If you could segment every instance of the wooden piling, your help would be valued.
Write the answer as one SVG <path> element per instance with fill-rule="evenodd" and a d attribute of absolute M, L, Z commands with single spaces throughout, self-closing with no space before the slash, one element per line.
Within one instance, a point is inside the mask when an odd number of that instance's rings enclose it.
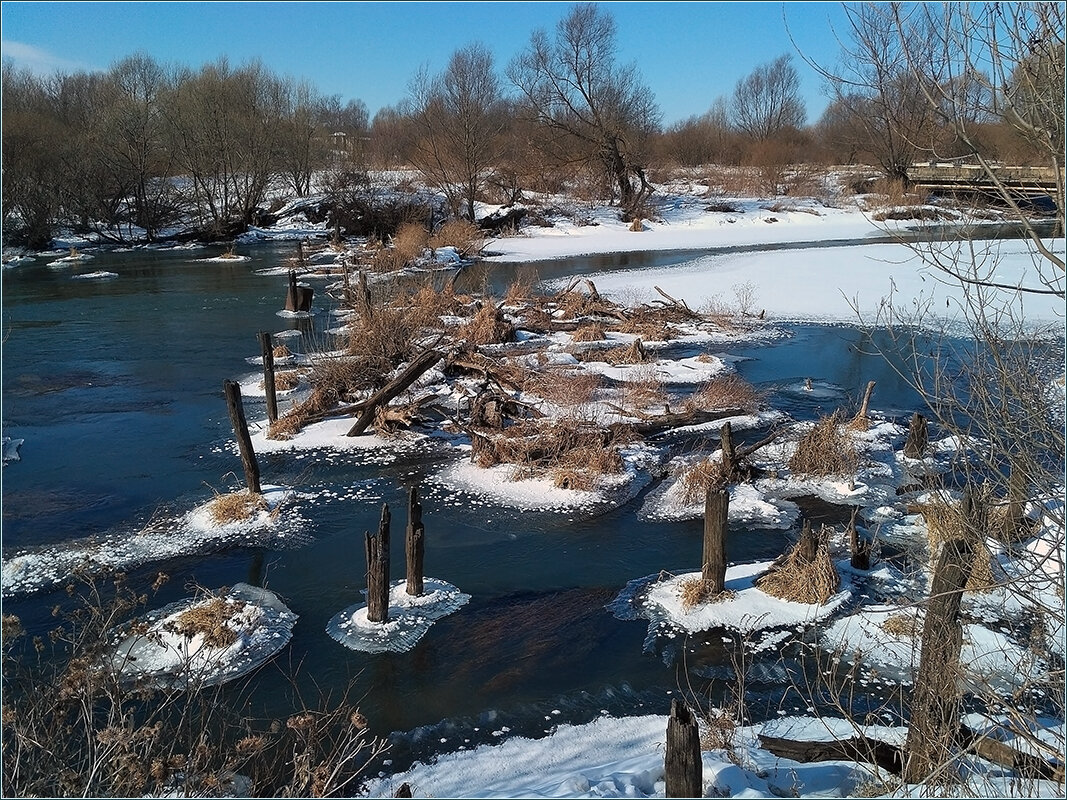
<path fill-rule="evenodd" d="M 390 564 L 390 512 L 387 504 L 383 504 L 382 513 L 377 533 L 365 532 L 365 542 L 367 569 L 367 617 L 369 622 L 385 622 L 388 618 L 390 588 L 389 584 Z"/>
<path fill-rule="evenodd" d="M 422 522 L 422 507 L 418 500 L 416 486 L 409 489 L 408 522 L 405 539 L 406 569 L 407 582 L 406 589 L 408 595 L 415 596 L 421 596 L 424 592 L 424 526 Z"/>
<path fill-rule="evenodd" d="M 819 541 L 818 535 L 813 531 L 810 520 L 805 519 L 802 525 L 802 529 L 797 548 L 797 555 L 803 563 L 813 563 L 817 557 Z"/>
<path fill-rule="evenodd" d="M 667 728 L 664 766 L 665 778 L 665 797 L 698 798 L 703 796 L 702 775 L 703 768 L 700 749 L 698 726 L 694 714 L 676 697 L 672 702 Z"/>
<path fill-rule="evenodd" d="M 848 531 L 850 543 L 851 557 L 851 565 L 854 569 L 866 571 L 870 570 L 870 561 L 871 543 L 866 539 L 860 537 L 856 526 L 857 508 L 853 507 Z"/>
<path fill-rule="evenodd" d="M 704 529 L 702 578 L 708 586 L 708 590 L 711 596 L 721 593 L 724 588 L 726 569 L 726 552 L 725 543 L 728 517 L 729 495 L 727 489 L 709 490 L 706 495 Z"/>
<path fill-rule="evenodd" d="M 258 336 L 262 353 L 267 410 L 267 416 L 270 423 L 276 422 L 278 418 L 278 411 L 274 364 L 272 336 L 269 332 L 259 332 Z"/>
<path fill-rule="evenodd" d="M 961 698 L 959 686 L 962 627 L 959 617 L 962 595 L 973 565 L 973 526 L 979 523 L 983 511 L 968 488 L 963 497 L 962 508 L 968 531 L 967 535 L 944 542 L 933 576 L 923 624 L 918 671 L 912 694 L 910 722 L 905 748 L 904 781 L 915 784 L 925 781 L 946 763 L 946 757 L 953 752 L 960 725 Z"/>
<path fill-rule="evenodd" d="M 722 449 L 722 461 L 725 473 L 728 481 L 732 481 L 737 470 L 738 462 L 736 451 L 732 437 L 732 428 L 731 423 L 727 421 L 722 426 L 720 430 L 720 434 Z"/>
<path fill-rule="evenodd" d="M 240 386 L 235 380 L 225 380 L 224 385 L 224 392 L 233 429 L 237 439 L 248 491 L 254 494 L 261 494 L 260 475 L 258 464 L 249 433 L 242 402 Z"/>
<path fill-rule="evenodd" d="M 910 420 L 908 434 L 903 453 L 905 457 L 912 459 L 920 459 L 924 456 L 928 443 L 928 426 L 926 418 L 920 412 L 915 412 Z"/>

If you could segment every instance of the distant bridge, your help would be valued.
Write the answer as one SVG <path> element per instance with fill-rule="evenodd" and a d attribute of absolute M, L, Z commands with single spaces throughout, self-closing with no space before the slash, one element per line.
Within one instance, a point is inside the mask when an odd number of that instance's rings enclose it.
<path fill-rule="evenodd" d="M 945 192 L 970 192 L 991 193 L 996 191 L 993 181 L 983 168 L 975 164 L 967 164 L 956 162 L 931 162 L 915 164 L 908 168 L 908 178 L 916 188 Z M 998 181 L 1007 188 L 1021 195 L 1055 194 L 1064 181 L 1064 170 L 1047 167 L 1030 167 L 995 165 L 992 169 Z"/>

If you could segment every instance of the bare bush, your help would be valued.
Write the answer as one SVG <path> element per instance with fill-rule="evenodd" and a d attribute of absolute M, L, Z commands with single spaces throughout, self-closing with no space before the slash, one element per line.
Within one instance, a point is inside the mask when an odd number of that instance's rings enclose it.
<path fill-rule="evenodd" d="M 453 247 L 461 255 L 465 257 L 471 257 L 480 253 L 485 245 L 485 234 L 475 223 L 460 218 L 447 221 L 437 230 L 429 240 L 428 245 L 431 249 L 436 250 L 443 247 Z"/>
<path fill-rule="evenodd" d="M 855 445 L 851 437 L 843 428 L 842 419 L 838 411 L 831 415 L 823 417 L 801 437 L 789 462 L 789 468 L 794 474 L 822 476 L 835 475 L 854 475 L 859 465 L 859 456 Z"/>
<path fill-rule="evenodd" d="M 685 398 L 684 407 L 687 412 L 702 410 L 737 409 L 751 412 L 758 409 L 763 399 L 762 393 L 734 372 L 715 377 L 703 384 L 697 391 Z"/>

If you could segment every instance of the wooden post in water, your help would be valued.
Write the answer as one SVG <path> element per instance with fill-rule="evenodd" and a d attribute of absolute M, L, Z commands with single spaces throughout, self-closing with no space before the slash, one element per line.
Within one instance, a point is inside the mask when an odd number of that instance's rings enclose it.
<path fill-rule="evenodd" d="M 702 763 L 697 722 L 692 712 L 676 697 L 672 702 L 667 728 L 664 768 L 665 774 L 665 797 L 698 798 L 703 796 L 702 777 Z"/>
<path fill-rule="evenodd" d="M 851 556 L 851 566 L 855 569 L 866 571 L 870 569 L 870 559 L 871 545 L 869 541 L 860 537 L 856 526 L 857 508 L 853 506 L 849 527 L 849 532 Z"/>
<path fill-rule="evenodd" d="M 424 591 L 423 571 L 424 567 L 424 526 L 422 522 L 422 507 L 418 500 L 416 486 L 409 489 L 408 520 L 405 543 L 407 584 L 406 589 L 408 595 L 415 596 L 421 596 Z"/>
<path fill-rule="evenodd" d="M 807 563 L 813 563 L 817 556 L 819 541 L 818 537 L 813 531 L 810 520 L 805 519 L 803 523 L 800 538 L 797 547 L 797 553 L 802 562 Z"/>
<path fill-rule="evenodd" d="M 974 525 L 980 524 L 982 510 L 968 488 L 962 500 L 962 510 L 967 530 L 965 535 L 944 543 L 932 578 L 922 631 L 919 664 L 912 695 L 910 724 L 906 741 L 903 779 L 908 783 L 921 783 L 942 769 L 953 752 L 960 727 L 961 696 L 959 687 L 961 650 L 963 633 L 959 615 L 962 595 L 973 566 Z"/>
<path fill-rule="evenodd" d="M 367 598 L 368 608 L 367 617 L 369 622 L 385 622 L 388 618 L 389 598 L 390 588 L 389 584 L 390 562 L 390 514 L 388 505 L 384 504 L 377 534 L 365 532 L 365 541 L 367 568 Z"/>
<path fill-rule="evenodd" d="M 258 464 L 250 437 L 244 412 L 239 382 L 227 379 L 224 383 L 224 390 L 230 418 L 238 443 L 247 486 L 249 492 L 255 494 L 261 494 L 260 476 Z"/>
<path fill-rule="evenodd" d="M 911 459 L 920 459 L 924 457 L 928 442 L 928 426 L 926 418 L 920 412 L 915 412 L 910 420 L 908 435 L 903 452 L 904 456 Z"/>
<path fill-rule="evenodd" d="M 278 412 L 274 365 L 272 336 L 269 332 L 259 332 L 258 336 L 262 352 L 268 421 L 273 424 L 278 418 Z"/>
<path fill-rule="evenodd" d="M 702 570 L 702 578 L 708 585 L 708 591 L 711 596 L 721 593 L 724 588 L 726 569 L 726 551 L 725 544 L 728 516 L 729 492 L 725 488 L 716 490 L 709 489 L 706 495 L 705 510 Z"/>
<path fill-rule="evenodd" d="M 735 448 L 732 437 L 732 428 L 731 423 L 727 421 L 722 426 L 720 430 L 720 435 L 722 447 L 722 460 L 728 482 L 734 480 L 735 473 L 737 470 L 737 457 Z"/>

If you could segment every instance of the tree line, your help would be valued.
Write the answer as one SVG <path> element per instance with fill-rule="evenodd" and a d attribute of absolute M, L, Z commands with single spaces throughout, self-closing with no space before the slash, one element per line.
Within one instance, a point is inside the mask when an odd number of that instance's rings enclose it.
<path fill-rule="evenodd" d="M 907 182 L 907 167 L 916 160 L 974 155 L 1015 164 L 1047 164 L 1050 150 L 1063 149 L 1063 11 L 1056 3 L 1026 5 L 1029 39 L 1015 55 L 1012 74 L 996 75 L 960 61 L 959 51 L 938 45 L 954 25 L 972 44 L 990 28 L 967 29 L 978 24 L 955 8 L 922 7 L 923 14 L 905 18 L 902 5 L 866 3 L 847 7 L 850 29 L 842 38 L 842 69 L 824 72 L 832 103 L 814 124 L 808 125 L 794 58 L 786 53 L 740 79 L 730 95 L 716 98 L 705 113 L 665 127 L 653 96 L 635 65 L 618 63 L 614 17 L 594 4 L 575 5 L 551 32 L 536 30 L 523 50 L 501 70 L 486 46 L 474 42 L 456 51 L 440 74 L 421 69 L 411 78 L 407 97 L 370 118 L 365 103 L 321 95 L 310 83 L 278 76 L 258 61 L 234 67 L 225 58 L 196 68 L 163 65 L 146 54 L 133 55 L 100 72 L 41 77 L 4 63 L 2 76 L 4 238 L 9 242 L 44 248 L 60 226 L 113 238 L 164 238 L 177 226 L 194 224 L 197 238 L 225 238 L 266 219 L 279 192 L 300 197 L 325 188 L 337 202 L 371 170 L 412 166 L 445 197 L 450 214 L 474 219 L 476 201 L 509 202 L 526 190 L 553 192 L 566 186 L 586 196 L 617 203 L 624 219 L 642 215 L 652 187 L 649 170 L 716 163 L 754 167 L 768 178 L 766 191 L 778 192 L 783 166 L 800 163 L 877 165 L 888 178 Z M 329 176 L 313 187 L 313 175 Z"/>

